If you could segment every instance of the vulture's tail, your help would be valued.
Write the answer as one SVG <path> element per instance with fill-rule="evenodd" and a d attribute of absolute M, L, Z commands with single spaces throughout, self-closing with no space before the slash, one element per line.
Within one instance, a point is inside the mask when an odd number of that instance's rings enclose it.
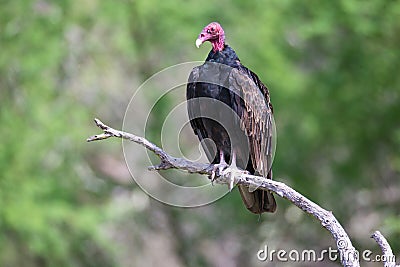
<path fill-rule="evenodd" d="M 275 212 L 277 206 L 274 197 L 270 191 L 266 191 L 259 189 L 252 192 L 249 191 L 249 188 L 243 185 L 238 185 L 238 188 L 243 201 L 247 209 L 253 213 L 258 214 L 265 212 Z M 267 178 L 272 179 L 272 171 L 270 171 L 267 176 Z"/>

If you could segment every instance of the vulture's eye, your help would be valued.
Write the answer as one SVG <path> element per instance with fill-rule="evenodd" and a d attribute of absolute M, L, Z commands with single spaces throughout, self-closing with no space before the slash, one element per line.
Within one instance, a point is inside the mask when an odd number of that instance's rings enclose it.
<path fill-rule="evenodd" d="M 211 33 L 210 29 L 207 29 L 207 33 L 210 34 L 211 34 Z"/>

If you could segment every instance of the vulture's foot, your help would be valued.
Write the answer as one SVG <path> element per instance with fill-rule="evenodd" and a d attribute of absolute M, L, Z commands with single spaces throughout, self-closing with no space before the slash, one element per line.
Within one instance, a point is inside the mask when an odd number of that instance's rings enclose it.
<path fill-rule="evenodd" d="M 240 169 L 235 165 L 232 164 L 223 170 L 222 175 L 228 178 L 229 184 L 228 183 L 229 191 L 233 191 L 232 190 L 235 185 L 235 177 L 238 175 L 243 174 L 244 171 Z"/>
<path fill-rule="evenodd" d="M 230 166 L 225 162 L 224 155 L 224 154 L 221 150 L 220 155 L 220 161 L 218 164 L 214 164 L 211 176 L 210 177 L 212 185 L 216 178 L 221 176 L 224 170 Z"/>
<path fill-rule="evenodd" d="M 228 188 L 229 186 L 229 191 L 233 191 L 232 190 L 235 185 L 235 176 L 239 174 L 243 174 L 244 171 L 238 168 L 236 164 L 236 155 L 235 150 L 233 153 L 231 165 L 226 168 L 222 171 L 222 175 L 228 178 L 229 182 Z"/>

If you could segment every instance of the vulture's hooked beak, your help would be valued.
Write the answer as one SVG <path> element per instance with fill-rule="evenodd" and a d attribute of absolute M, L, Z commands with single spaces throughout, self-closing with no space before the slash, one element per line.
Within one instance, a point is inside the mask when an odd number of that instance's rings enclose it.
<path fill-rule="evenodd" d="M 195 41 L 197 42 L 195 43 L 197 48 L 201 47 L 200 46 L 203 42 L 203 40 L 199 38 Z"/>

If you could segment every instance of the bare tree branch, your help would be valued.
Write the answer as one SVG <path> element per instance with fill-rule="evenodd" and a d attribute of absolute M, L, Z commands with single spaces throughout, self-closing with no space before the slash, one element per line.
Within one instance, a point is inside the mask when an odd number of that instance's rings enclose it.
<path fill-rule="evenodd" d="M 269 190 L 288 200 L 308 214 L 310 214 L 320 221 L 321 225 L 331 233 L 336 242 L 336 245 L 340 254 L 340 259 L 343 266 L 355 267 L 360 266 L 358 253 L 353 246 L 349 237 L 341 225 L 330 211 L 324 209 L 285 184 L 258 176 L 251 175 L 246 171 L 229 170 L 229 168 L 214 180 L 220 184 L 230 184 L 233 176 L 235 184 L 241 184 L 264 190 Z M 149 170 L 156 170 L 177 169 L 184 170 L 190 173 L 196 173 L 211 176 L 214 169 L 213 164 L 205 164 L 192 162 L 181 158 L 177 158 L 170 155 L 157 146 L 146 139 L 132 134 L 114 129 L 102 123 L 99 119 L 95 119 L 96 125 L 103 130 L 102 134 L 92 136 L 87 139 L 87 142 L 102 140 L 112 137 L 115 137 L 129 140 L 141 145 L 153 152 L 160 158 L 161 162 L 159 165 L 149 167 Z M 377 241 L 382 250 L 385 255 L 389 256 L 393 255 L 392 251 L 386 240 L 379 232 L 375 232 L 372 237 Z M 395 263 L 389 262 L 385 262 L 385 267 L 395 267 Z"/>
<path fill-rule="evenodd" d="M 92 136 L 87 138 L 87 142 L 90 142 L 99 140 L 103 140 L 111 137 L 115 137 L 129 140 L 141 145 L 153 152 L 161 159 L 161 163 L 156 166 L 150 166 L 148 170 L 161 170 L 172 169 L 172 168 L 184 170 L 190 173 L 206 174 L 210 175 L 213 169 L 213 166 L 209 164 L 196 163 L 186 160 L 182 158 L 176 158 L 171 156 L 165 152 L 160 148 L 146 139 L 135 135 L 114 129 L 102 123 L 99 119 L 95 119 L 94 121 L 99 128 L 103 130 L 102 134 Z"/>
<path fill-rule="evenodd" d="M 384 267 L 399 267 L 400 265 L 396 265 L 395 261 L 395 257 L 389 244 L 385 237 L 379 232 L 381 231 L 376 231 L 372 234 L 371 238 L 373 238 L 377 243 L 381 249 L 383 254 L 382 255 L 382 260 L 384 263 Z"/>

